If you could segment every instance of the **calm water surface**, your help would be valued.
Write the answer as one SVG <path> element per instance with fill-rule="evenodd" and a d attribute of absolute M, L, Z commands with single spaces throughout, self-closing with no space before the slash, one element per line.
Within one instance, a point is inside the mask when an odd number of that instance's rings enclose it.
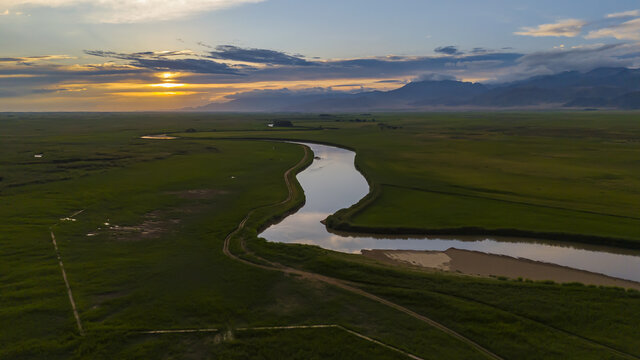
<path fill-rule="evenodd" d="M 287 217 L 281 222 L 266 229 L 260 236 L 270 241 L 288 243 L 314 244 L 324 248 L 342 252 L 358 253 L 363 249 L 432 250 L 443 251 L 452 248 L 463 249 L 530 259 L 591 271 L 629 280 L 640 281 L 640 252 L 603 247 L 575 244 L 571 245 L 526 239 L 494 237 L 456 237 L 382 238 L 362 236 L 347 236 L 330 233 L 320 221 L 340 209 L 351 206 L 368 193 L 369 187 L 364 177 L 354 167 L 355 152 L 329 146 L 305 143 L 319 159 L 315 159 L 310 167 L 298 174 L 297 178 L 305 192 L 306 204 L 297 212 Z"/>

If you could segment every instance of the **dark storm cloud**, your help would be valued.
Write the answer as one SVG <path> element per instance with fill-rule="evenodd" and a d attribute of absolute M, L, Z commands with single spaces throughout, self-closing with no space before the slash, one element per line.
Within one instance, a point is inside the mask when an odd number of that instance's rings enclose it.
<path fill-rule="evenodd" d="M 215 48 L 215 51 L 211 51 L 208 57 L 215 59 L 238 61 L 271 65 L 307 66 L 306 65 L 314 64 L 304 59 L 299 55 L 292 56 L 275 50 L 248 48 L 242 48 L 230 45 L 220 45 Z"/>
<path fill-rule="evenodd" d="M 464 54 L 458 50 L 457 46 L 454 46 L 450 45 L 448 46 L 443 46 L 435 48 L 434 51 L 437 53 L 449 55 L 457 55 Z"/>

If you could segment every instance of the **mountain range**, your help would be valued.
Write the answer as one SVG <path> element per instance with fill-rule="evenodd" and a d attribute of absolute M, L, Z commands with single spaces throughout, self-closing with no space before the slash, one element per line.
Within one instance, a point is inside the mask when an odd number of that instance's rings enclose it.
<path fill-rule="evenodd" d="M 256 111 L 277 112 L 340 112 L 363 111 L 401 111 L 457 108 L 470 109 L 521 108 L 595 108 L 618 109 L 640 109 L 640 69 L 620 68 L 598 68 L 587 72 L 569 71 L 551 75 L 533 77 L 509 83 L 495 84 L 486 84 L 449 80 L 432 80 L 411 82 L 397 89 L 389 91 L 370 91 L 355 93 L 323 90 L 315 91 L 263 90 L 237 94 L 229 97 L 230 101 L 223 103 L 212 103 L 201 107 L 184 109 L 192 111 L 235 111 L 252 112 Z"/>

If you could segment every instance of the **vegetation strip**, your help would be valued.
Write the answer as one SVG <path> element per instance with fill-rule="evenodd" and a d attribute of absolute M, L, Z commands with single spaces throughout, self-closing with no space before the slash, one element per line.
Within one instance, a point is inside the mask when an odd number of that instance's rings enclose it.
<path fill-rule="evenodd" d="M 53 231 L 50 232 L 52 241 L 59 264 L 64 281 L 66 286 L 69 299 L 73 312 L 80 335 L 84 337 L 85 333 L 77 310 L 76 304 L 74 300 L 73 294 L 71 289 L 61 257 Z"/>
<path fill-rule="evenodd" d="M 502 358 L 468 338 L 445 326 L 427 317 L 414 312 L 404 307 L 367 292 L 363 290 L 347 284 L 340 280 L 314 273 L 304 271 L 276 264 L 255 255 L 259 260 L 271 264 L 268 266 L 254 263 L 234 255 L 229 249 L 229 245 L 232 237 L 243 229 L 247 221 L 254 212 L 260 208 L 255 208 L 249 212 L 236 228 L 224 238 L 223 253 L 231 258 L 249 265 L 265 269 L 279 271 L 288 274 L 294 274 L 309 279 L 324 282 L 338 287 L 342 289 L 365 297 L 400 311 L 412 317 L 428 324 L 464 342 L 490 358 L 502 360 Z M 291 173 L 305 162 L 309 152 L 308 148 L 304 145 L 305 154 L 302 160 L 285 172 L 284 177 L 288 192 L 288 198 L 274 205 L 283 204 L 291 200 L 293 196 L 293 188 L 289 176 Z"/>

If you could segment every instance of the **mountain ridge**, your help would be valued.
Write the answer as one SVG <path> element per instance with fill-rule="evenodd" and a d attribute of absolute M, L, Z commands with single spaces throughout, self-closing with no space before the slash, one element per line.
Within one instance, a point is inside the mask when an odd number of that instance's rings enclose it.
<path fill-rule="evenodd" d="M 356 93 L 333 91 L 298 92 L 285 89 L 256 91 L 234 95 L 228 103 L 211 103 L 200 107 L 183 109 L 189 111 L 233 111 L 246 112 L 272 111 L 295 112 L 327 112 L 417 110 L 462 107 L 469 109 L 506 108 L 585 108 L 640 109 L 640 69 L 605 67 L 600 67 L 587 72 L 567 71 L 551 75 L 536 76 L 508 83 L 485 85 L 487 84 L 450 80 L 427 80 L 410 82 L 399 88 L 387 91 L 367 91 Z"/>

